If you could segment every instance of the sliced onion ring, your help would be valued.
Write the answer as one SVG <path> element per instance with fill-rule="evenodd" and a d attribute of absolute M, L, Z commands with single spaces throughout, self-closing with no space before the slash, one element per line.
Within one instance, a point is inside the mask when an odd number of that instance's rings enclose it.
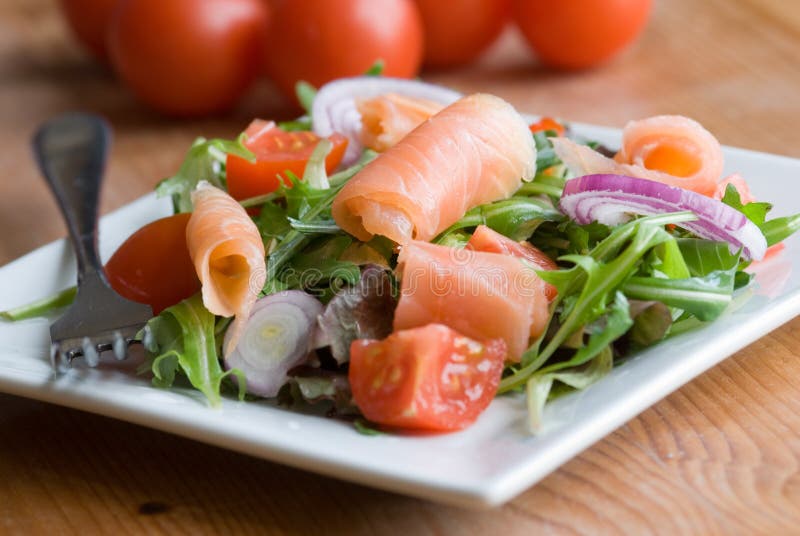
<path fill-rule="evenodd" d="M 742 249 L 744 258 L 751 260 L 760 260 L 765 254 L 767 247 L 766 239 L 760 229 L 743 214 L 735 209 L 719 201 L 691 191 L 650 180 L 611 174 L 584 175 L 567 181 L 559 205 L 561 211 L 581 225 L 596 221 L 610 226 L 625 222 L 631 214 L 652 215 L 680 211 L 691 211 L 698 217 L 696 221 L 682 223 L 681 226 L 701 237 L 711 240 L 727 242 L 732 252 Z"/>
<path fill-rule="evenodd" d="M 238 318 L 233 322 L 245 322 L 238 345 L 232 353 L 224 356 L 225 369 L 237 368 L 245 374 L 247 392 L 264 397 L 274 397 L 288 379 L 287 374 L 289 370 L 305 361 L 310 352 L 316 328 L 317 316 L 323 312 L 323 305 L 310 295 L 298 290 L 291 290 L 270 295 L 257 300 L 248 319 Z M 232 332 L 235 326 L 230 326 L 226 335 L 226 342 Z"/>
<path fill-rule="evenodd" d="M 364 149 L 360 141 L 360 133 L 362 129 L 361 116 L 356 107 L 355 99 L 374 97 L 389 93 L 394 93 L 405 96 L 425 99 L 447 105 L 461 98 L 462 94 L 444 87 L 415 80 L 372 76 L 355 77 L 338 79 L 322 86 L 315 97 L 312 109 L 312 129 L 318 136 L 327 137 L 336 132 L 345 135 L 349 141 L 343 161 L 343 165 L 349 165 L 356 161 Z"/>

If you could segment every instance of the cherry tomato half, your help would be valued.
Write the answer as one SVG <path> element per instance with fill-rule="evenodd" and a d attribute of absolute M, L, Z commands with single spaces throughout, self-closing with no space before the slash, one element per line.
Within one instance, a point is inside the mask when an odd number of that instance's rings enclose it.
<path fill-rule="evenodd" d="M 357 340 L 352 343 L 349 376 L 354 401 L 366 418 L 382 425 L 418 430 L 446 431 L 462 429 L 475 421 L 493 399 L 500 382 L 507 345 L 501 340 L 491 340 L 484 344 L 475 341 L 441 324 L 430 324 L 423 327 L 398 331 L 383 340 Z"/>
<path fill-rule="evenodd" d="M 60 5 L 67 21 L 75 37 L 98 59 L 107 62 L 106 35 L 114 9 L 120 0 L 61 0 Z"/>
<path fill-rule="evenodd" d="M 379 59 L 384 61 L 383 75 L 408 78 L 416 75 L 421 62 L 423 50 L 423 34 L 419 14 L 412 0 L 305 0 L 276 2 L 270 18 L 270 28 L 266 37 L 266 71 L 285 95 L 294 101 L 296 81 L 304 80 L 317 87 L 338 77 L 361 75 Z"/>
<path fill-rule="evenodd" d="M 424 62 L 427 66 L 444 68 L 463 65 L 476 58 L 496 40 L 510 19 L 510 0 L 415 0 L 420 12 L 423 24 L 425 45 Z"/>
<path fill-rule="evenodd" d="M 271 122 L 255 119 L 244 133 L 248 136 L 244 145 L 256 155 L 256 161 L 252 163 L 238 156 L 229 154 L 226 159 L 226 178 L 228 190 L 231 196 L 238 200 L 246 199 L 272 192 L 280 186 L 281 180 L 278 175 L 285 177 L 285 172 L 289 171 L 301 178 L 309 158 L 321 138 L 315 134 L 307 131 L 286 132 L 278 128 Z M 333 148 L 326 158 L 326 172 L 331 173 L 342 160 L 348 141 L 346 137 L 336 133 L 328 138 L 333 143 Z"/>
<path fill-rule="evenodd" d="M 136 302 L 149 304 L 156 315 L 166 308 L 200 291 L 201 285 L 192 262 L 186 242 L 186 228 L 191 213 L 182 213 L 157 220 L 144 226 L 128 238 L 117 250 L 105 266 L 105 274 L 113 289 L 125 297 Z"/>
<path fill-rule="evenodd" d="M 139 99 L 162 113 L 179 116 L 195 116 L 223 111 L 233 106 L 259 72 L 267 17 L 266 4 L 261 0 L 122 0 L 111 21 L 108 38 L 109 53 L 115 71 Z"/>
<path fill-rule="evenodd" d="M 513 0 L 513 16 L 523 35 L 540 60 L 545 64 L 562 69 L 580 69 L 590 67 L 608 60 L 636 38 L 645 27 L 652 5 L 652 0 Z"/>

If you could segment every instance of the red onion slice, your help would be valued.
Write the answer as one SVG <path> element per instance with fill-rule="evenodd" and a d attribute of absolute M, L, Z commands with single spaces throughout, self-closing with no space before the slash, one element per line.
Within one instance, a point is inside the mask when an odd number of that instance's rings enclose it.
<path fill-rule="evenodd" d="M 363 151 L 363 146 L 360 141 L 360 135 L 362 128 L 361 116 L 356 107 L 355 100 L 359 98 L 368 98 L 390 93 L 416 98 L 422 98 L 447 105 L 461 98 L 462 94 L 444 87 L 415 80 L 370 76 L 355 77 L 338 79 L 322 86 L 315 97 L 312 108 L 312 129 L 318 136 L 327 137 L 336 132 L 345 135 L 349 141 L 343 161 L 344 166 L 355 162 Z"/>
<path fill-rule="evenodd" d="M 649 180 L 613 174 L 596 174 L 583 176 L 567 181 L 559 205 L 561 211 L 581 225 L 595 221 L 609 225 L 617 225 L 627 220 L 631 214 L 650 215 L 681 211 L 691 211 L 698 217 L 696 221 L 681 223 L 681 226 L 705 239 L 728 242 L 732 253 L 742 249 L 744 258 L 752 260 L 760 260 L 766 252 L 767 244 L 762 231 L 742 213 L 721 202 L 695 192 Z"/>
<path fill-rule="evenodd" d="M 245 322 L 238 345 L 232 353 L 224 357 L 225 369 L 237 368 L 245 374 L 247 392 L 265 397 L 274 397 L 288 379 L 287 372 L 294 367 L 303 363 L 307 358 L 311 349 L 317 322 L 317 316 L 323 312 L 323 305 L 312 296 L 301 291 L 294 290 L 281 292 L 259 299 L 254 306 L 248 319 L 237 319 L 233 322 Z M 231 325 L 227 331 L 225 343 L 236 326 Z"/>

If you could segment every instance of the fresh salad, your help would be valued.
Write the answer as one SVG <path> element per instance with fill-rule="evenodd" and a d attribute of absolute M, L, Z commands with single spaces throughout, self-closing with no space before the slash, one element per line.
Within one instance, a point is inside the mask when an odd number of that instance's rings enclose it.
<path fill-rule="evenodd" d="M 723 177 L 723 152 L 716 138 L 696 122 L 681 116 L 658 116 L 630 122 L 623 131 L 621 148 L 610 148 L 572 135 L 567 124 L 546 117 L 531 123 L 500 98 L 485 94 L 465 95 L 427 83 L 369 75 L 330 82 L 317 90 L 301 82 L 297 94 L 307 113 L 288 123 L 254 120 L 236 140 L 198 138 L 177 173 L 157 185 L 157 194 L 173 198 L 175 214 L 147 225 L 132 235 L 105 265 L 109 282 L 121 295 L 152 306 L 154 314 L 141 336 L 148 357 L 143 368 L 160 388 L 187 381 L 216 406 L 224 396 L 271 398 L 292 406 L 325 404 L 331 415 L 354 420 L 361 431 L 388 430 L 454 431 L 472 424 L 496 396 L 521 392 L 527 397 L 530 429 L 538 429 L 546 401 L 596 382 L 632 353 L 717 318 L 733 301 L 736 290 L 751 284 L 750 264 L 780 252 L 781 242 L 800 227 L 800 215 L 767 220 L 770 204 L 753 198 L 743 176 Z M 18 319 L 71 300 L 67 291 L 49 301 L 2 314 Z"/>

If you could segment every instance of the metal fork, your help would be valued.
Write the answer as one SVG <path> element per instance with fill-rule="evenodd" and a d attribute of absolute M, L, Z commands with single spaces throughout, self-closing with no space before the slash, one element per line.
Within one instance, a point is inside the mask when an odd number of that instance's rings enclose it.
<path fill-rule="evenodd" d="M 153 315 L 150 306 L 124 299 L 109 286 L 97 250 L 97 223 L 100 186 L 111 135 L 107 123 L 98 116 L 80 113 L 69 113 L 54 118 L 40 127 L 33 137 L 32 144 L 36 160 L 62 212 L 77 259 L 78 287 L 76 298 L 66 313 L 51 326 L 51 363 L 57 373 L 68 369 L 74 357 L 83 356 L 89 366 L 97 366 L 101 352 L 111 350 L 119 360 L 126 358 L 128 348 L 137 333 Z"/>

